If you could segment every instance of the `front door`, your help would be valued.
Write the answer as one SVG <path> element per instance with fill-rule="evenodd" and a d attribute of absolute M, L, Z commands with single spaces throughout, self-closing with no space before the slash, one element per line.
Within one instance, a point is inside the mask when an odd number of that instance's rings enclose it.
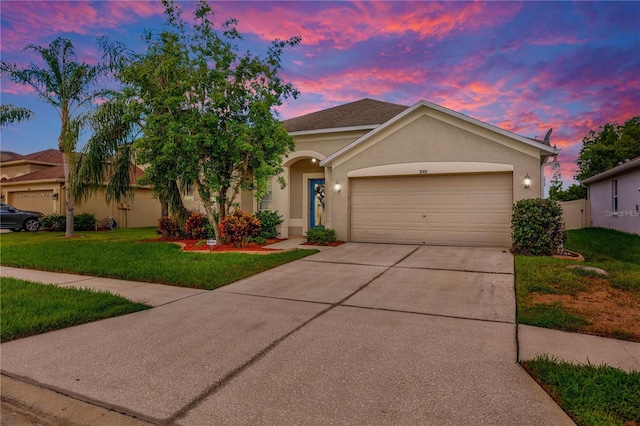
<path fill-rule="evenodd" d="M 309 211 L 309 229 L 317 227 L 324 227 L 325 223 L 325 179 L 309 179 L 309 198 L 310 202 Z"/>

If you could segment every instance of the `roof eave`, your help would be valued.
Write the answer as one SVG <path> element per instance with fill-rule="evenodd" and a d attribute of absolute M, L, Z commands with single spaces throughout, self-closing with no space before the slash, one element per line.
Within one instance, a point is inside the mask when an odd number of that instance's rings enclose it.
<path fill-rule="evenodd" d="M 407 109 L 381 125 L 378 126 L 370 132 L 362 136 L 355 141 L 332 154 L 320 162 L 320 166 L 330 166 L 333 160 L 354 148 L 365 140 L 381 131 L 410 114 L 417 109 L 424 106 L 473 124 L 500 134 L 523 143 L 540 149 L 541 153 L 545 153 L 549 155 L 554 155 L 559 152 L 556 148 L 540 143 L 480 121 L 454 111 L 429 102 L 424 100 L 421 100 Z"/>
<path fill-rule="evenodd" d="M 373 124 L 369 125 L 353 126 L 348 127 L 330 128 L 297 131 L 289 132 L 289 136 L 296 136 L 313 135 L 331 133 L 351 132 L 356 131 L 371 130 L 376 128 L 380 126 L 380 124 Z"/>
<path fill-rule="evenodd" d="M 635 169 L 636 168 L 640 168 L 640 157 L 637 157 L 621 165 L 617 166 L 613 168 L 600 173 L 584 180 L 580 181 L 581 184 L 588 184 L 599 181 L 603 179 L 617 175 L 626 171 Z"/>

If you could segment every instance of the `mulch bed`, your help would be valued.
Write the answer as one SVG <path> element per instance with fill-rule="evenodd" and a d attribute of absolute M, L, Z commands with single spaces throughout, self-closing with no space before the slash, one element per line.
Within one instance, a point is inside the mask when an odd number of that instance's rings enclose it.
<path fill-rule="evenodd" d="M 260 245 L 256 243 L 250 243 L 240 249 L 233 244 L 225 244 L 208 247 L 205 240 L 179 238 L 173 237 L 160 237 L 158 238 L 145 241 L 148 242 L 171 242 L 180 245 L 183 251 L 196 252 L 268 252 L 277 252 L 282 250 L 266 248 L 264 246 L 283 241 L 283 239 L 269 239 L 264 244 Z"/>
<path fill-rule="evenodd" d="M 300 245 L 321 246 L 335 247 L 344 244 L 344 241 L 335 241 L 335 242 L 323 244 L 319 243 L 313 243 L 305 242 Z"/>

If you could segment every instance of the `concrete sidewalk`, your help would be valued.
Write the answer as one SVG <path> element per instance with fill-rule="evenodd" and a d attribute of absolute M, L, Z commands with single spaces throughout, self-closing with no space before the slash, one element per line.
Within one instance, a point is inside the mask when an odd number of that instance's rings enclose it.
<path fill-rule="evenodd" d="M 3 395 L 20 384 L 49 389 L 88 403 L 106 413 L 120 412 L 156 424 L 199 425 L 201 424 L 482 424 L 563 425 L 573 423 L 516 362 L 547 349 L 557 351 L 565 341 L 572 345 L 561 357 L 572 355 L 572 347 L 589 350 L 591 336 L 580 336 L 580 347 L 553 331 L 519 326 L 517 340 L 512 256 L 494 248 L 444 251 L 443 248 L 349 243 L 273 269 L 210 292 L 189 295 L 153 309 L 2 344 Z M 596 353 L 587 354 L 593 364 L 597 355 L 623 366 L 622 351 L 633 356 L 638 347 L 627 342 L 592 346 Z M 57 277 L 59 281 L 74 282 L 73 276 Z M 611 351 L 612 357 L 602 357 L 602 350 Z M 76 277 L 78 283 L 91 277 Z"/>
<path fill-rule="evenodd" d="M 31 270 L 4 266 L 0 266 L 0 277 L 11 277 L 46 284 L 50 284 L 65 287 L 84 288 L 98 290 L 105 290 L 136 302 L 143 303 L 155 307 L 206 292 L 207 290 L 189 288 L 158 284 L 122 280 L 54 272 Z"/>

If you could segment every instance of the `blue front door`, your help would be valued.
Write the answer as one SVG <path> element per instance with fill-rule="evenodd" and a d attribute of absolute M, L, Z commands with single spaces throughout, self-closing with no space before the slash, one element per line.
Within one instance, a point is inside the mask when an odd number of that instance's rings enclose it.
<path fill-rule="evenodd" d="M 311 179 L 309 182 L 309 199 L 310 203 L 309 208 L 309 229 L 317 227 L 324 227 L 325 223 L 325 179 Z"/>

